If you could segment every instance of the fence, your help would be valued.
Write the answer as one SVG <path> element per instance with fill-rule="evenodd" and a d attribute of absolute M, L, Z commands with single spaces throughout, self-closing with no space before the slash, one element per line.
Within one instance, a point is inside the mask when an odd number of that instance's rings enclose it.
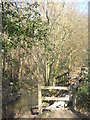
<path fill-rule="evenodd" d="M 42 86 L 38 85 L 38 104 L 39 114 L 42 114 L 42 101 L 45 100 L 58 100 L 69 101 L 71 97 L 71 95 L 67 97 L 43 97 L 42 94 L 42 89 L 47 90 L 53 89 L 57 90 L 55 89 L 62 90 L 68 90 L 66 91 L 70 90 L 70 87 L 66 87 L 56 86 Z M 73 106 L 74 110 L 76 106 L 76 96 L 75 98 L 76 94 L 74 94 L 73 97 Z M 75 91 L 72 93 L 76 93 L 75 90 L 76 89 L 72 89 Z"/>

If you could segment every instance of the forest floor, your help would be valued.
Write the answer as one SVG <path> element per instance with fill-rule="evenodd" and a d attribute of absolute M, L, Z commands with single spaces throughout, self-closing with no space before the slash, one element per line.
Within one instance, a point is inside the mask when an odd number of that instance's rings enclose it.
<path fill-rule="evenodd" d="M 33 119 L 35 120 L 36 117 L 36 119 L 39 118 L 55 118 L 53 119 L 58 118 L 80 118 L 78 119 L 82 118 L 80 119 L 85 118 L 85 120 L 89 120 L 90 118 L 89 112 L 88 114 L 84 114 L 80 112 L 75 111 L 68 108 L 67 108 L 65 109 L 61 110 L 63 109 L 58 110 L 46 111 L 43 112 L 42 115 L 38 115 L 36 114 L 32 115 L 31 112 L 27 112 L 17 117 L 22 118 L 33 118 L 31 119 L 35 118 Z"/>
<path fill-rule="evenodd" d="M 45 114 L 42 115 L 41 118 L 84 118 L 89 119 L 89 117 L 84 114 L 80 113 L 75 111 L 69 110 L 64 109 L 64 110 L 53 111 L 49 113 Z"/>

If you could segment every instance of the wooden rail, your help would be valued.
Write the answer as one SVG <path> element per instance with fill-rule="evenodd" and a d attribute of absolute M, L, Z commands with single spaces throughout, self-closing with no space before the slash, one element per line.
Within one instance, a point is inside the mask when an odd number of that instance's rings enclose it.
<path fill-rule="evenodd" d="M 64 87 L 54 86 L 41 86 L 41 89 L 54 89 L 65 90 L 69 90 L 69 88 L 68 87 Z"/>
<path fill-rule="evenodd" d="M 42 100 L 60 100 L 65 101 L 69 101 L 70 98 L 68 97 L 42 97 Z"/>
<path fill-rule="evenodd" d="M 57 86 L 42 86 L 38 85 L 38 102 L 39 114 L 43 113 L 42 112 L 42 101 L 45 100 L 58 100 L 69 101 L 70 99 L 70 97 L 43 97 L 42 95 L 42 91 L 41 93 L 42 89 L 49 89 L 47 90 L 52 89 L 66 90 L 68 91 L 70 88 L 68 87 L 63 87 L 59 86 L 61 87 Z"/>
<path fill-rule="evenodd" d="M 42 86 L 38 85 L 38 102 L 39 114 L 42 114 L 42 101 L 45 100 L 57 100 L 66 101 L 70 101 L 71 98 L 72 100 L 73 109 L 76 110 L 76 94 L 77 92 L 75 87 L 73 88 L 72 89 L 73 95 L 72 96 L 70 95 L 67 97 L 43 97 L 42 94 L 42 89 L 47 89 L 45 90 L 53 89 L 57 90 L 55 89 L 62 90 L 67 90 L 67 91 L 71 89 L 70 87 L 63 87 L 59 86 L 61 87 L 57 86 Z"/>

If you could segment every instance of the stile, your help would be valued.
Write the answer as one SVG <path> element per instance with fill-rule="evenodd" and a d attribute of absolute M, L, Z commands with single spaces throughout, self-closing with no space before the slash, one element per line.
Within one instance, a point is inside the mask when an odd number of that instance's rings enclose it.
<path fill-rule="evenodd" d="M 42 114 L 42 101 L 45 100 L 62 100 L 69 101 L 70 99 L 70 97 L 63 97 L 59 98 L 55 97 L 42 97 L 42 95 L 41 90 L 44 89 L 49 89 L 47 90 L 51 89 L 55 89 L 64 90 L 69 90 L 70 88 L 69 87 L 65 87 L 53 86 L 42 86 L 38 84 L 38 104 L 39 114 Z"/>
<path fill-rule="evenodd" d="M 45 100 L 57 100 L 66 101 L 70 101 L 70 100 L 72 97 L 72 95 L 70 95 L 67 97 L 42 97 L 42 95 L 41 90 L 44 89 L 49 89 L 47 90 L 52 89 L 56 89 L 63 90 L 67 90 L 67 91 L 71 89 L 70 85 L 69 87 L 65 87 L 53 86 L 42 86 L 38 85 L 38 102 L 39 114 L 42 114 L 42 101 Z M 72 88 L 73 94 L 73 99 L 72 103 L 73 101 L 73 107 L 75 111 L 76 109 L 76 95 L 77 91 L 76 93 L 76 88 Z"/>

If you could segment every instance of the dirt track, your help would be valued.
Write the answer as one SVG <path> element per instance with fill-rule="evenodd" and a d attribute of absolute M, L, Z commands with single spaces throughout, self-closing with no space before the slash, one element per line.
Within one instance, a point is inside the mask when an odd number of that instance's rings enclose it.
<path fill-rule="evenodd" d="M 45 118 L 85 118 L 85 120 L 89 120 L 90 119 L 89 116 L 87 116 L 84 114 L 71 110 L 67 109 L 62 110 L 55 111 L 44 113 L 40 116 L 38 117 Z"/>
<path fill-rule="evenodd" d="M 90 117 L 89 113 L 86 115 L 82 113 L 69 109 L 62 109 L 64 110 L 61 109 L 59 110 L 45 111 L 42 113 L 42 115 L 33 114 L 32 115 L 30 111 L 23 114 L 19 116 L 14 117 L 17 118 L 31 118 L 35 120 L 36 117 L 36 119 L 39 118 L 79 118 L 79 120 L 83 120 L 81 119 L 84 118 L 84 120 L 90 120 Z"/>

